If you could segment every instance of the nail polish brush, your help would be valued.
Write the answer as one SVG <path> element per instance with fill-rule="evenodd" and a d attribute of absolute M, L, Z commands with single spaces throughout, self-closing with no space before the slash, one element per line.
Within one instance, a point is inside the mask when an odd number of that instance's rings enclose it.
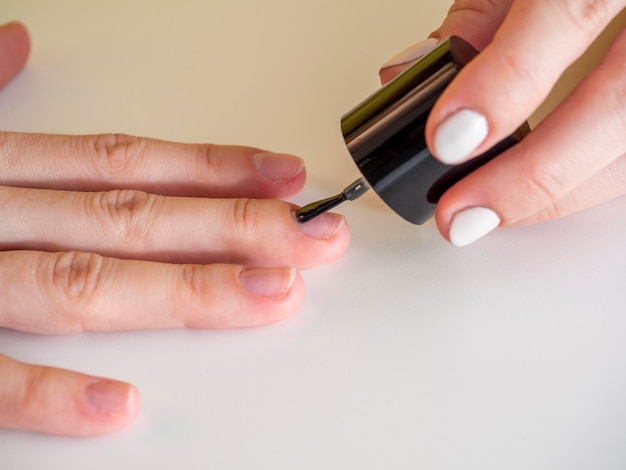
<path fill-rule="evenodd" d="M 363 178 L 359 178 L 345 188 L 342 192 L 337 195 L 308 204 L 296 211 L 296 219 L 300 222 L 306 222 L 330 210 L 345 201 L 352 201 L 358 198 L 370 189 L 369 185 Z"/>

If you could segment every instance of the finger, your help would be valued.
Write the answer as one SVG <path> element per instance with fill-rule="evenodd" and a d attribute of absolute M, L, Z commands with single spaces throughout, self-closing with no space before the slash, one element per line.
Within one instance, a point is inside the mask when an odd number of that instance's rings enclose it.
<path fill-rule="evenodd" d="M 526 225 L 558 218 L 566 216 L 611 200 L 626 194 L 626 154 L 593 176 L 562 198 L 538 211 L 530 216 L 515 223 L 514 225 Z"/>
<path fill-rule="evenodd" d="M 7 84 L 24 66 L 27 60 L 30 49 L 30 41 L 28 33 L 26 29 L 21 23 L 16 22 L 13 22 L 0 26 L 0 88 Z"/>
<path fill-rule="evenodd" d="M 544 1 L 538 0 L 513 2 L 509 13 L 492 41 L 483 52 L 464 68 L 441 96 L 430 114 L 426 129 L 427 142 L 439 160 L 449 164 L 457 164 L 485 151 L 516 130 L 545 98 L 563 71 L 578 58 L 609 22 L 624 6 L 624 0 L 603 1 L 571 0 Z"/>
<path fill-rule="evenodd" d="M 0 383 L 0 428 L 31 431 L 71 436 L 92 436 L 106 434 L 122 429 L 134 420 L 140 409 L 140 396 L 136 389 L 130 385 L 122 382 L 90 376 L 57 368 L 31 365 L 16 361 L 0 354 L 0 375 L 3 379 Z"/>
<path fill-rule="evenodd" d="M 183 144 L 117 134 L 73 136 L 15 133 L 0 133 L 0 184 L 13 186 L 92 191 L 131 188 L 161 194 L 213 197 L 235 197 L 279 198 L 294 194 L 302 188 L 306 177 L 303 161 L 296 156 L 274 153 L 249 147 L 200 144 Z"/>
<path fill-rule="evenodd" d="M 456 0 L 451 6 L 446 17 L 439 28 L 429 35 L 443 41 L 453 35 L 460 36 L 474 46 L 477 50 L 481 51 L 492 41 L 495 34 L 502 24 L 510 10 L 513 0 Z"/>
<path fill-rule="evenodd" d="M 81 252 L 49 253 L 26 251 L 0 252 L 0 285 L 4 286 L 0 294 L 0 326 L 35 333 L 58 334 L 98 331 L 192 327 L 197 328 L 230 328 L 259 326 L 279 321 L 293 313 L 301 303 L 304 293 L 304 285 L 301 276 L 291 267 L 247 267 L 235 265 L 181 265 L 117 259 Z"/>
<path fill-rule="evenodd" d="M 65 251 L 78 250 L 116 257 L 165 261 L 202 263 L 219 262 L 269 266 L 284 265 L 307 268 L 327 263 L 334 260 L 345 251 L 349 240 L 349 231 L 344 218 L 338 214 L 328 213 L 304 225 L 296 221 L 291 204 L 275 200 L 180 198 L 153 195 L 133 190 L 88 193 L 71 191 L 35 190 L 23 188 L 0 187 L 0 250 L 24 249 L 50 251 Z"/>
<path fill-rule="evenodd" d="M 440 200 L 437 212 L 437 222 L 442 233 L 448 233 L 452 243 L 473 239 L 463 237 L 463 227 L 470 231 L 482 226 L 476 233 L 483 235 L 498 225 L 512 225 L 543 211 L 552 211 L 557 215 L 555 208 L 578 188 L 585 188 L 585 182 L 604 171 L 610 172 L 621 166 L 616 162 L 626 151 L 624 132 L 626 128 L 626 77 L 623 72 L 623 53 L 626 49 L 626 29 L 616 39 L 600 66 L 587 76 L 571 94 L 519 144 L 463 179 L 449 190 Z M 474 208 L 472 217 L 462 222 L 466 216 L 457 217 L 470 208 Z"/>
<path fill-rule="evenodd" d="M 452 4 L 445 19 L 440 27 L 428 36 L 429 38 L 409 47 L 392 58 L 382 65 L 379 72 L 381 83 L 385 84 L 407 68 L 413 63 L 431 51 L 442 41 L 454 35 L 462 37 L 480 51 L 490 43 L 495 33 L 508 13 L 512 0 L 457 0 Z"/>
<path fill-rule="evenodd" d="M 397 54 L 382 65 L 379 71 L 379 76 L 380 80 L 383 85 L 390 81 L 409 67 L 414 63 L 435 49 L 440 42 L 438 38 L 430 37 L 411 46 Z"/>

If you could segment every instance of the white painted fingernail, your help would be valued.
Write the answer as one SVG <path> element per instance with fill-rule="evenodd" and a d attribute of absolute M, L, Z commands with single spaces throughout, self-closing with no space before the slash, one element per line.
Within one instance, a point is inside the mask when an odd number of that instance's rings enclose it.
<path fill-rule="evenodd" d="M 456 214 L 453 218 L 450 226 L 449 237 L 452 244 L 459 247 L 465 246 L 474 242 L 481 238 L 499 226 L 500 222 L 500 218 L 493 210 L 482 207 L 474 207 L 462 211 Z"/>
<path fill-rule="evenodd" d="M 484 141 L 487 136 L 489 131 L 487 119 L 481 114 L 475 111 L 468 109 L 464 109 L 455 113 L 438 126 L 434 138 L 434 148 L 436 155 L 441 162 L 451 165 L 461 163 L 469 158 L 476 148 Z"/>
<path fill-rule="evenodd" d="M 394 56 L 381 66 L 381 69 L 397 65 L 399 65 L 415 61 L 426 55 L 434 49 L 439 44 L 439 40 L 435 38 L 428 38 L 408 48 Z"/>

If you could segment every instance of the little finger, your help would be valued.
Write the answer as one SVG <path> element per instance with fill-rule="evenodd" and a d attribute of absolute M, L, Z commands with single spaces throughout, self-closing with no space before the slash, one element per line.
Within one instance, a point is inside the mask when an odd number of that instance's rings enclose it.
<path fill-rule="evenodd" d="M 138 391 L 132 386 L 122 382 L 91 376 L 57 368 L 22 363 L 0 354 L 0 428 L 73 436 L 92 436 L 105 434 L 120 430 L 133 421 L 140 409 L 140 397 Z"/>

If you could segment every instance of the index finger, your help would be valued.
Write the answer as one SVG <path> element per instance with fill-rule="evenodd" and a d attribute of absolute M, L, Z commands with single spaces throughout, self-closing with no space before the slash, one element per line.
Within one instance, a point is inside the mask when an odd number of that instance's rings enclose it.
<path fill-rule="evenodd" d="M 624 0 L 593 1 L 589 0 L 557 0 L 548 2 L 540 0 L 515 1 L 492 41 L 477 58 L 465 67 L 442 95 L 432 111 L 426 129 L 427 142 L 438 158 L 445 163 L 457 164 L 485 151 L 516 130 L 546 97 L 564 70 L 577 59 L 625 4 Z"/>
<path fill-rule="evenodd" d="M 207 144 L 187 144 L 121 134 L 77 135 L 58 135 L 6 132 L 0 132 L 0 185 L 21 187 L 86 191 L 100 191 L 114 189 L 137 189 L 159 194 L 184 196 L 280 198 L 294 194 L 300 190 L 306 178 L 306 172 L 302 159 L 292 155 L 275 153 L 251 147 Z"/>

